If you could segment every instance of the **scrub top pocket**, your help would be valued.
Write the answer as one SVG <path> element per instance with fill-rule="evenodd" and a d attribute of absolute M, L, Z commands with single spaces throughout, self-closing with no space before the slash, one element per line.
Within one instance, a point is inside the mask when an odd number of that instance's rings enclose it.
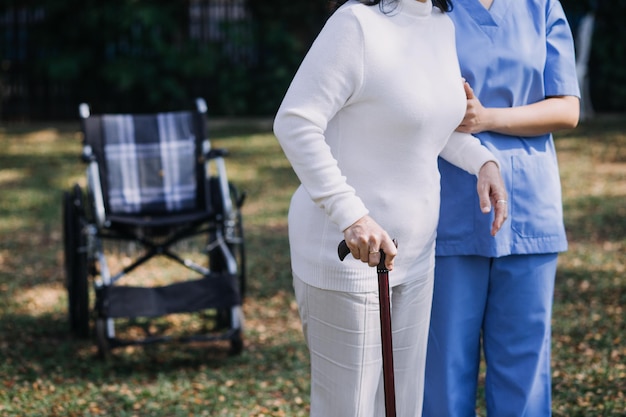
<path fill-rule="evenodd" d="M 510 213 L 512 229 L 520 236 L 533 238 L 557 236 L 563 233 L 561 194 L 561 187 L 558 166 L 551 155 L 522 155 L 512 156 L 512 189 L 510 193 Z"/>

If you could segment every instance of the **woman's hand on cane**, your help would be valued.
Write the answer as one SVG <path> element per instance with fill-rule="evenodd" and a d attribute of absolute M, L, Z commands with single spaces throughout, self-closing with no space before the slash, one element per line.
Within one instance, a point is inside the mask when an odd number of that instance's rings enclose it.
<path fill-rule="evenodd" d="M 380 251 L 385 251 L 385 266 L 390 272 L 393 268 L 393 264 L 397 251 L 396 247 L 393 241 L 384 229 L 373 220 L 370 216 L 366 215 L 344 230 L 344 239 L 354 258 L 359 259 L 363 262 L 373 267 L 378 265 L 380 261 Z"/>

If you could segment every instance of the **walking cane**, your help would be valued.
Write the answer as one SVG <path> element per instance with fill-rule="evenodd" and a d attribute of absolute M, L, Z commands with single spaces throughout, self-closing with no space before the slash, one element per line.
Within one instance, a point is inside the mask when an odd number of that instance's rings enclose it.
<path fill-rule="evenodd" d="M 379 295 L 380 313 L 383 366 L 384 388 L 386 417 L 396 417 L 396 409 L 394 380 L 393 355 L 390 304 L 389 289 L 388 270 L 385 266 L 385 253 L 381 248 L 380 253 L 380 261 L 377 266 Z M 350 252 L 345 240 L 338 245 L 338 253 L 340 260 L 343 260 Z M 397 245 L 395 239 L 393 243 Z"/>

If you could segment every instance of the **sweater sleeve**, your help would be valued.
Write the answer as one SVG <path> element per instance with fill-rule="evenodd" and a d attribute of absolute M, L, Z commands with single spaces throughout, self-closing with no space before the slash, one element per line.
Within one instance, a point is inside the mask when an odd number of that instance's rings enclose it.
<path fill-rule="evenodd" d="M 454 131 L 451 135 L 446 145 L 440 154 L 443 159 L 473 175 L 477 175 L 483 165 L 489 161 L 494 161 L 499 167 L 499 163 L 494 155 L 487 148 L 483 146 L 477 138 L 469 134 Z"/>
<path fill-rule="evenodd" d="M 342 231 L 369 212 L 361 199 L 357 196 L 354 188 L 349 185 L 327 143 L 325 133 L 329 120 L 357 94 L 363 81 L 363 38 L 361 29 L 358 21 L 350 9 L 343 8 L 337 11 L 331 16 L 311 47 L 294 77 L 274 120 L 274 132 L 285 154 L 302 184 L 314 202 L 326 212 L 329 217 Z"/>

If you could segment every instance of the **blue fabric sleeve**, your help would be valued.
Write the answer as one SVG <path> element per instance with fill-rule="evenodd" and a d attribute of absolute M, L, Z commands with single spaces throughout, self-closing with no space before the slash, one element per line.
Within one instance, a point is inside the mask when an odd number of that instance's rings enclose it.
<path fill-rule="evenodd" d="M 579 88 L 575 63 L 575 52 L 572 33 L 560 1 L 552 1 L 548 13 L 546 29 L 547 31 L 547 51 L 545 71 L 544 75 L 545 89 L 546 96 L 569 95 L 580 97 L 580 93 Z"/>

